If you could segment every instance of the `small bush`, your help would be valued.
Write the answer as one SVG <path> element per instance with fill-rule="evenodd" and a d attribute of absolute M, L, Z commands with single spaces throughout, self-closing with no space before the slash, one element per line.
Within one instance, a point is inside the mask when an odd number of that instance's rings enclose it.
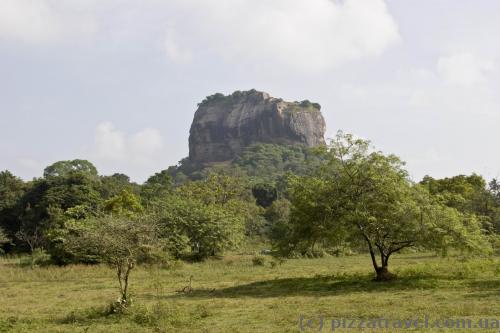
<path fill-rule="evenodd" d="M 0 320 L 0 332 L 10 332 L 15 326 L 18 321 L 18 318 L 16 317 L 8 317 L 8 318 L 4 320 Z"/>
<path fill-rule="evenodd" d="M 312 250 L 314 251 L 308 250 L 304 255 L 304 257 L 309 258 L 323 258 L 329 255 L 326 251 L 322 250 Z"/>
<path fill-rule="evenodd" d="M 265 257 L 264 257 L 260 255 L 256 255 L 252 258 L 252 262 L 254 266 L 264 266 L 266 261 Z"/>
<path fill-rule="evenodd" d="M 43 250 L 39 249 L 35 249 L 31 255 L 21 258 L 20 263 L 21 266 L 26 267 L 35 267 L 46 266 L 52 264 L 51 258 L 50 255 Z"/>
<path fill-rule="evenodd" d="M 196 319 L 202 319 L 207 317 L 210 316 L 210 312 L 208 307 L 206 305 L 202 304 L 198 305 L 197 305 L 193 314 L 193 317 Z"/>
<path fill-rule="evenodd" d="M 480 275 L 483 268 L 477 266 L 472 263 L 463 263 L 454 266 L 451 271 L 451 275 L 452 277 L 457 279 L 476 278 Z"/>
<path fill-rule="evenodd" d="M 172 258 L 168 252 L 162 249 L 158 249 L 154 247 L 148 247 L 147 250 L 140 253 L 137 260 L 138 264 L 157 265 L 162 268 L 168 269 L 177 264 Z"/>
<path fill-rule="evenodd" d="M 338 257 L 345 256 L 351 256 L 355 254 L 351 248 L 347 247 L 335 247 L 337 248 L 329 249 L 326 252 L 330 255 Z"/>

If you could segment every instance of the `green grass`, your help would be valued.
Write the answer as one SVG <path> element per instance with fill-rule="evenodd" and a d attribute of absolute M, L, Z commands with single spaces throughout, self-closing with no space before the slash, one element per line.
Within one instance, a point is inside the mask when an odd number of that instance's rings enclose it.
<path fill-rule="evenodd" d="M 434 319 L 461 318 L 500 318 L 500 258 L 462 260 L 458 258 L 443 258 L 419 254 L 396 255 L 392 260 L 392 269 L 400 278 L 390 283 L 371 282 L 372 274 L 369 259 L 366 255 L 347 257 L 330 257 L 319 259 L 295 259 L 271 268 L 271 258 L 266 256 L 265 266 L 254 265 L 252 255 L 229 255 L 220 260 L 212 260 L 197 264 L 182 264 L 171 270 L 140 267 L 132 272 L 131 282 L 134 304 L 126 313 L 119 315 L 110 313 L 109 304 L 119 296 L 113 271 L 103 266 L 42 267 L 38 268 L 20 267 L 18 258 L 0 259 L 0 332 L 299 332 L 299 315 L 318 321 L 320 315 L 326 319 L 341 318 L 365 318 L 407 319 L 429 315 Z M 187 285 L 192 275 L 193 292 L 188 294 L 177 292 Z M 479 332 L 498 332 L 498 328 Z M 318 326 L 306 332 L 317 332 Z M 329 325 L 322 331 L 331 332 Z M 435 329 L 421 332 L 441 332 Z M 455 330 L 441 329 L 442 333 Z M 349 332 L 362 332 L 352 328 Z"/>

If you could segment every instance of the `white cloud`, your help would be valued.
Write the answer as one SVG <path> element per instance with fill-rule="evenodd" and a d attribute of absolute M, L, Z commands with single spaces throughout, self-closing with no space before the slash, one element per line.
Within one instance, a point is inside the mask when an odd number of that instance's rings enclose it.
<path fill-rule="evenodd" d="M 95 34 L 97 27 L 93 16 L 90 10 L 94 7 L 84 6 L 77 0 L 70 1 L 66 2 L 49 0 L 0 0 L 0 39 L 4 39 L 32 43 L 44 43 L 58 41 L 68 37 L 71 39 L 86 37 Z"/>
<path fill-rule="evenodd" d="M 165 49 L 167 56 L 171 60 L 176 63 L 187 63 L 192 60 L 192 56 L 191 52 L 187 49 L 182 48 L 179 44 L 179 39 L 175 32 L 175 29 L 169 28 L 166 33 L 165 40 Z"/>
<path fill-rule="evenodd" d="M 93 151 L 94 155 L 101 160 L 106 161 L 130 161 L 133 163 L 142 162 L 146 162 L 156 154 L 163 149 L 163 139 L 159 131 L 153 128 L 145 128 L 132 135 L 128 135 L 116 129 L 114 125 L 110 122 L 104 122 L 97 125 L 95 133 L 95 145 Z"/>
<path fill-rule="evenodd" d="M 115 129 L 114 125 L 110 122 L 105 122 L 99 124 L 96 129 L 95 136 L 95 153 L 98 158 L 105 160 L 119 160 L 125 158 L 127 149 L 126 144 L 126 139 L 125 135 L 121 132 Z"/>
<path fill-rule="evenodd" d="M 277 67 L 308 71 L 333 68 L 355 59 L 379 55 L 399 39 L 398 28 L 388 10 L 384 0 L 347 0 L 343 1 L 325 0 L 269 0 L 263 1 L 241 0 L 171 0 L 167 1 L 147 0 L 142 2 L 110 0 L 106 1 L 86 0 L 69 0 L 65 1 L 47 0 L 0 0 L 0 37 L 34 43 L 61 41 L 78 41 L 83 37 L 102 35 L 114 38 L 126 27 L 127 29 L 144 15 L 162 19 L 155 24 L 164 24 L 164 29 L 158 27 L 147 31 L 154 34 L 163 32 L 162 47 L 167 57 L 174 62 L 182 64 L 212 56 L 244 66 L 273 68 Z"/>
<path fill-rule="evenodd" d="M 179 57 L 179 49 L 188 50 L 193 54 L 212 53 L 227 60 L 232 60 L 239 63 L 248 63 L 258 66 L 286 66 L 294 69 L 309 70 L 322 70 L 335 67 L 354 59 L 379 55 L 389 46 L 399 39 L 398 29 L 383 0 L 349 0 L 343 1 L 321 0 L 268 0 L 264 1 L 240 0 L 185 0 L 172 2 L 171 10 L 184 10 L 186 15 L 176 14 L 183 19 L 176 22 L 176 34 L 183 37 L 181 43 L 170 43 L 166 54 L 174 59 Z M 167 40 L 171 39 L 172 30 L 167 33 Z"/>
<path fill-rule="evenodd" d="M 145 128 L 133 134 L 128 134 L 119 130 L 110 122 L 104 122 L 97 125 L 95 132 L 94 146 L 88 154 L 90 158 L 96 165 L 101 173 L 106 174 L 117 172 L 123 172 L 129 174 L 135 180 L 142 181 L 155 172 L 166 168 L 169 164 L 164 160 L 167 156 L 164 148 L 163 138 L 159 130 L 152 128 Z"/>
<path fill-rule="evenodd" d="M 141 157 L 146 158 L 153 156 L 161 151 L 163 147 L 163 140 L 161 134 L 157 129 L 151 128 L 147 128 L 138 132 L 131 137 L 129 141 L 129 145 L 130 151 L 133 156 L 137 156 Z"/>
<path fill-rule="evenodd" d="M 58 31 L 58 27 L 53 13 L 51 9 L 45 1 L 37 0 L 2 0 L 0 3 L 0 36 L 27 41 L 44 41 L 49 40 L 55 37 Z"/>
<path fill-rule="evenodd" d="M 457 85 L 471 85 L 483 82 L 487 79 L 487 74 L 494 69 L 494 64 L 492 61 L 481 59 L 470 53 L 462 52 L 439 58 L 437 66 L 438 73 L 447 83 Z"/>

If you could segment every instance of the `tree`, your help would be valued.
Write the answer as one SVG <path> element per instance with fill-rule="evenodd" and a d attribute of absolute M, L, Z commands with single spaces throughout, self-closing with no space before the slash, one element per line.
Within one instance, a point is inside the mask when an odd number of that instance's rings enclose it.
<path fill-rule="evenodd" d="M 24 242 L 28 245 L 30 250 L 30 254 L 33 254 L 34 250 L 43 246 L 44 241 L 44 237 L 42 233 L 38 227 L 36 227 L 32 230 L 30 230 L 23 228 L 22 228 L 15 234 L 16 238 Z"/>
<path fill-rule="evenodd" d="M 148 178 L 146 182 L 142 185 L 141 190 L 141 197 L 146 204 L 154 200 L 160 199 L 166 195 L 170 194 L 173 189 L 173 180 L 170 175 L 168 170 L 164 170 Z"/>
<path fill-rule="evenodd" d="M 465 214 L 474 214 L 481 223 L 483 229 L 488 233 L 492 234 L 500 232 L 500 202 L 498 194 L 499 184 L 495 178 L 487 185 L 483 177 L 474 173 L 471 175 L 461 175 L 439 179 L 435 179 L 429 176 L 424 177 L 420 184 L 428 189 L 430 193 L 438 197 L 441 203 L 454 208 Z"/>
<path fill-rule="evenodd" d="M 292 207 L 291 214 L 291 231 L 288 237 L 293 249 L 303 242 L 314 245 L 318 240 L 331 240 L 351 238 L 355 240 L 364 242 L 370 255 L 377 280 L 387 280 L 395 277 L 388 270 L 391 255 L 405 248 L 415 246 L 434 248 L 441 246 L 452 246 L 466 248 L 472 250 L 480 250 L 486 247 L 477 219 L 465 215 L 450 207 L 443 206 L 424 189 L 411 183 L 401 161 L 394 155 L 386 155 L 371 149 L 369 142 L 339 133 L 329 146 L 320 152 L 325 162 L 314 176 L 298 178 L 292 183 L 291 196 Z"/>
<path fill-rule="evenodd" d="M 125 216 L 132 217 L 132 216 L 143 212 L 143 208 L 140 202 L 139 198 L 132 193 L 124 189 L 120 193 L 109 199 L 104 202 L 103 206 L 105 212 L 113 215 L 120 216 Z"/>
<path fill-rule="evenodd" d="M 95 169 L 89 162 L 79 160 L 71 161 L 57 162 L 46 168 L 46 178 L 35 179 L 27 184 L 27 189 L 16 205 L 17 222 L 8 230 L 13 236 L 22 229 L 21 238 L 14 239 L 17 249 L 26 249 L 32 246 L 26 242 L 26 235 L 40 235 L 39 239 L 43 239 L 45 248 L 54 256 L 53 249 L 60 238 L 49 236 L 57 234 L 64 226 L 64 215 L 67 210 L 76 207 L 90 215 L 95 216 L 99 213 L 102 200 L 99 192 L 100 180 Z"/>
<path fill-rule="evenodd" d="M 248 186 L 238 178 L 226 175 L 222 172 L 210 173 L 204 180 L 189 182 L 166 193 L 161 199 L 151 202 L 150 209 L 158 217 L 163 230 L 167 233 L 169 241 L 169 248 L 176 257 L 188 255 L 194 259 L 200 260 L 223 253 L 227 249 L 236 247 L 243 237 L 245 223 L 250 223 L 255 216 L 255 212 L 259 210 L 255 203 Z"/>
<path fill-rule="evenodd" d="M 198 199 L 208 205 L 209 204 L 226 205 L 232 201 L 240 200 L 243 201 L 254 201 L 250 190 L 247 185 L 239 178 L 230 176 L 222 172 L 211 172 L 205 179 L 198 181 L 188 183 L 178 188 L 176 192 L 188 198 Z"/>
<path fill-rule="evenodd" d="M 10 171 L 6 170 L 0 172 L 0 213 L 5 209 L 13 207 L 24 193 L 26 187 L 24 182 L 19 177 L 14 176 Z"/>
<path fill-rule="evenodd" d="M 486 187 L 486 182 L 482 176 L 475 174 L 469 176 L 461 175 L 440 179 L 435 179 L 429 176 L 424 177 L 420 184 L 426 187 L 430 193 L 439 197 L 442 203 L 450 207 L 455 208 L 464 213 L 474 213 L 479 217 L 488 215 L 488 196 L 489 194 Z"/>
<path fill-rule="evenodd" d="M 10 243 L 10 239 L 7 236 L 3 229 L 0 226 L 0 247 L 8 243 Z M 0 250 L 1 252 L 1 248 Z"/>
<path fill-rule="evenodd" d="M 223 210 L 229 215 L 234 217 L 239 221 L 244 221 L 246 236 L 261 235 L 264 219 L 262 216 L 263 209 L 257 206 L 250 189 L 250 185 L 247 178 L 239 176 L 228 175 L 226 169 L 215 169 L 208 174 L 203 180 L 187 183 L 177 189 L 177 193 L 187 200 L 198 199 L 207 206 L 217 206 L 219 210 Z"/>
<path fill-rule="evenodd" d="M 243 230 L 244 220 L 243 216 L 236 214 L 231 210 L 224 209 L 221 205 L 207 204 L 198 199 L 176 195 L 172 195 L 162 202 L 157 204 L 155 208 L 161 226 L 166 238 L 169 238 L 169 247 L 171 251 L 176 257 L 181 257 L 186 248 L 190 248 L 190 254 L 194 259 L 201 260 L 205 259 L 211 256 L 217 255 L 228 249 L 235 247 L 240 241 L 243 234 Z"/>
<path fill-rule="evenodd" d="M 495 178 L 490 181 L 488 185 L 488 191 L 491 197 L 490 215 L 493 228 L 496 234 L 500 235 L 500 182 Z"/>
<path fill-rule="evenodd" d="M 69 244 L 78 257 L 87 255 L 89 249 L 96 253 L 101 262 L 105 263 L 115 269 L 120 292 L 120 297 L 118 301 L 118 305 L 123 308 L 129 305 L 130 301 L 129 284 L 130 274 L 140 260 L 153 252 L 156 248 L 161 247 L 161 242 L 158 237 L 158 228 L 155 223 L 150 220 L 132 220 L 122 217 L 112 217 L 111 216 L 84 221 L 76 235 L 69 238 Z"/>
<path fill-rule="evenodd" d="M 131 182 L 129 176 L 120 173 L 116 173 L 110 176 L 101 176 L 100 179 L 101 187 L 100 185 L 99 191 L 103 199 L 108 199 L 114 196 L 119 194 L 122 190 L 126 190 L 135 194 L 138 194 L 140 187 L 138 184 Z"/>
<path fill-rule="evenodd" d="M 277 198 L 277 193 L 276 188 L 268 183 L 256 183 L 252 188 L 252 193 L 255 198 L 258 205 L 265 208 L 269 207 Z"/>
<path fill-rule="evenodd" d="M 318 155 L 313 154 L 311 149 L 299 146 L 292 146 L 260 143 L 247 146 L 235 159 L 233 164 L 242 168 L 247 174 L 258 182 L 269 183 L 273 182 L 287 171 L 300 175 L 306 174 L 318 164 Z"/>
<path fill-rule="evenodd" d="M 267 233 L 272 242 L 279 243 L 287 235 L 289 230 L 290 210 L 291 205 L 289 200 L 285 199 L 278 199 L 273 202 L 265 211 L 264 215 L 268 223 Z"/>
<path fill-rule="evenodd" d="M 19 204 L 20 201 L 28 187 L 21 179 L 15 176 L 7 170 L 0 172 L 0 228 L 2 228 L 6 234 L 12 237 L 20 226 L 20 214 L 21 212 Z"/>
<path fill-rule="evenodd" d="M 72 173 L 78 172 L 79 173 L 83 173 L 95 177 L 98 175 L 97 170 L 93 164 L 87 160 L 75 159 L 76 160 L 63 161 L 59 161 L 52 164 L 46 167 L 43 174 L 44 178 L 59 177 L 65 177 Z"/>

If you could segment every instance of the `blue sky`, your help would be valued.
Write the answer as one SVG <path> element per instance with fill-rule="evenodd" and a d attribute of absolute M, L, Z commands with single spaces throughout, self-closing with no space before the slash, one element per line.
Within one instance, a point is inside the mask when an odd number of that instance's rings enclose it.
<path fill-rule="evenodd" d="M 254 88 L 288 100 L 308 99 L 320 103 L 327 123 L 327 136 L 332 136 L 340 129 L 371 140 L 377 148 L 402 157 L 415 181 L 427 174 L 437 177 L 476 172 L 490 178 L 500 175 L 500 154 L 496 154 L 500 120 L 499 73 L 500 47 L 495 38 L 500 28 L 500 2 L 491 0 L 307 0 L 0 0 L 0 169 L 8 169 L 25 179 L 41 176 L 44 166 L 58 160 L 84 158 L 91 160 L 103 175 L 122 171 L 138 182 L 187 156 L 189 127 L 198 103 L 207 95 Z"/>

